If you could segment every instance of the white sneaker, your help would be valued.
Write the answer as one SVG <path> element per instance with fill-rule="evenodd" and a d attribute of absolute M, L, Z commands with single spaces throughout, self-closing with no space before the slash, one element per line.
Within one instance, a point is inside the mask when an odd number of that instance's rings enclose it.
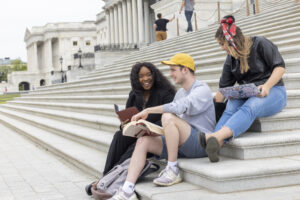
<path fill-rule="evenodd" d="M 153 183 L 160 186 L 170 186 L 181 182 L 182 180 L 180 176 L 179 169 L 177 173 L 176 173 L 172 170 L 170 166 L 168 166 L 162 171 L 161 171 L 158 177 L 159 178 L 154 179 Z"/>
<path fill-rule="evenodd" d="M 119 190 L 112 198 L 108 199 L 109 200 L 138 200 L 137 196 L 136 195 L 134 191 L 132 194 L 127 193 L 122 190 L 122 186 Z"/>

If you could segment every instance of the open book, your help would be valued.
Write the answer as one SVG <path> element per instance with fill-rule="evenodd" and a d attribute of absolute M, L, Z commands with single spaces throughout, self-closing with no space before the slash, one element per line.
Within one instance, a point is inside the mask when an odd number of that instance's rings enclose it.
<path fill-rule="evenodd" d="M 260 92 L 260 91 L 257 86 L 253 83 L 249 83 L 251 84 L 247 84 L 235 86 L 231 87 L 221 88 L 218 90 L 227 98 L 231 98 L 240 99 L 247 98 L 258 95 Z"/>
<path fill-rule="evenodd" d="M 118 105 L 114 104 L 115 111 L 119 118 L 121 122 L 125 122 L 125 121 L 129 122 L 131 120 L 132 116 L 133 116 L 138 113 L 139 113 L 139 110 L 135 107 L 130 107 L 126 109 L 119 111 L 119 109 Z"/>
<path fill-rule="evenodd" d="M 155 124 L 145 120 L 141 119 L 140 120 L 127 123 L 123 128 L 123 135 L 127 136 L 134 137 L 138 138 L 145 135 L 157 136 L 162 135 L 164 134 L 163 129 L 163 128 Z M 152 134 L 147 134 L 150 132 Z"/>

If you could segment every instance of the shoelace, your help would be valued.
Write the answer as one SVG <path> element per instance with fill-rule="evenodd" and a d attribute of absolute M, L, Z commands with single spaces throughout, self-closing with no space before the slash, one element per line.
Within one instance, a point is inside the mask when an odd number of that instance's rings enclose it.
<path fill-rule="evenodd" d="M 171 170 L 169 166 L 168 165 L 165 169 L 160 172 L 159 176 L 160 178 L 163 174 L 167 179 L 172 180 L 172 177 L 174 177 L 174 173 L 171 173 L 170 170 Z"/>

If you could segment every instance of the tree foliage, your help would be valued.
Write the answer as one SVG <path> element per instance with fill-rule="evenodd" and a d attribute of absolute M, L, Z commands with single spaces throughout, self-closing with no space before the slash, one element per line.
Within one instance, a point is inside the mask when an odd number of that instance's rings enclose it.
<path fill-rule="evenodd" d="M 27 65 L 26 63 L 22 63 L 21 60 L 17 59 L 11 62 L 11 65 L 6 65 L 0 66 L 0 82 L 5 81 L 7 81 L 7 77 L 8 73 L 10 73 L 14 71 L 26 71 L 27 69 Z"/>

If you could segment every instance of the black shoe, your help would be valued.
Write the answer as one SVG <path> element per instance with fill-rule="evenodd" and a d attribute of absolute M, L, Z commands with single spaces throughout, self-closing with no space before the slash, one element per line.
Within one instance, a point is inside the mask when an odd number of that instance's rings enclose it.
<path fill-rule="evenodd" d="M 92 190 L 91 192 L 92 186 L 94 182 L 90 183 L 92 184 L 86 185 L 85 190 L 88 196 L 92 196 Z"/>
<path fill-rule="evenodd" d="M 220 148 L 220 146 L 218 140 L 214 137 L 210 137 L 207 141 L 206 152 L 211 163 L 212 162 L 217 162 L 219 161 L 218 152 Z"/>
<path fill-rule="evenodd" d="M 206 143 L 206 138 L 205 133 L 201 132 L 199 132 L 198 135 L 199 142 L 202 148 L 205 149 L 206 149 L 207 144 Z"/>

